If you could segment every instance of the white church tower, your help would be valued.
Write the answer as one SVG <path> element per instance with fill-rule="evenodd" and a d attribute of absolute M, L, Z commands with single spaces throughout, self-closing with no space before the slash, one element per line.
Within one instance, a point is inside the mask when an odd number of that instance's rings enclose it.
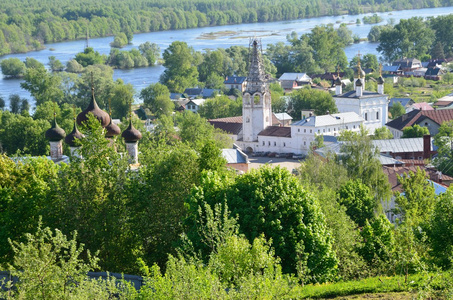
<path fill-rule="evenodd" d="M 250 39 L 249 70 L 246 89 L 243 94 L 243 138 L 244 146 L 255 149 L 258 139 L 258 134 L 264 129 L 272 124 L 271 96 L 268 85 L 261 56 L 261 41 L 256 38 Z"/>

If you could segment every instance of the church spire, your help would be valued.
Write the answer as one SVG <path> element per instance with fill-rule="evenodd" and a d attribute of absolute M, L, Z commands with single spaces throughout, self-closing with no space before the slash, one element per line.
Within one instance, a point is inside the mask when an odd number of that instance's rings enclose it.
<path fill-rule="evenodd" d="M 261 42 L 258 38 L 254 38 L 250 40 L 249 46 L 250 48 L 249 59 L 249 71 L 247 79 L 247 83 L 246 92 L 253 94 L 257 92 L 264 93 L 268 92 L 268 88 L 267 81 L 261 54 Z"/>

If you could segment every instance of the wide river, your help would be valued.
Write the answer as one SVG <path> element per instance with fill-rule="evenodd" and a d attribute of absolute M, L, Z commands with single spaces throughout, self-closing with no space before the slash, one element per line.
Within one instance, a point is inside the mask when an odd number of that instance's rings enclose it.
<path fill-rule="evenodd" d="M 322 17 L 289 21 L 233 25 L 144 33 L 134 35 L 132 44 L 122 49 L 126 50 L 137 47 L 147 41 L 158 44 L 163 52 L 173 41 L 184 41 L 197 50 L 227 48 L 233 45 L 248 46 L 249 38 L 253 36 L 261 37 L 264 50 L 267 44 L 274 44 L 278 42 L 286 42 L 286 35 L 294 31 L 299 35 L 310 32 L 316 25 L 334 24 L 336 28 L 341 23 L 346 23 L 353 34 L 365 39 L 374 24 L 356 24 L 356 20 L 373 14 L 350 15 Z M 53 55 L 64 64 L 85 48 L 86 40 L 78 40 L 45 45 L 46 49 L 27 53 L 6 55 L 0 58 L 16 57 L 24 61 L 26 57 L 32 57 L 44 64 L 48 63 L 48 57 Z M 152 83 L 158 82 L 160 76 L 165 68 L 159 65 L 151 67 L 123 70 L 115 69 L 114 74 L 114 79 L 120 78 L 126 83 L 131 83 L 134 87 L 137 94 L 145 87 Z M 385 20 L 381 24 L 385 24 L 392 20 L 396 23 L 401 19 L 406 19 L 417 16 L 426 18 L 453 13 L 453 7 L 441 7 L 437 8 L 397 11 L 377 14 Z M 29 93 L 20 87 L 21 79 L 4 79 L 0 73 L 0 97 L 4 97 L 9 107 L 8 98 L 10 94 L 16 93 L 25 98 L 32 99 Z M 370 53 L 380 56 L 376 49 L 377 43 L 362 42 L 346 47 L 345 51 L 349 61 L 359 52 L 363 54 Z M 110 50 L 109 42 L 113 41 L 113 37 L 89 39 L 89 45 L 102 54 L 108 54 Z M 226 35 L 218 34 L 216 39 L 202 39 L 203 34 L 229 31 L 232 34 Z"/>

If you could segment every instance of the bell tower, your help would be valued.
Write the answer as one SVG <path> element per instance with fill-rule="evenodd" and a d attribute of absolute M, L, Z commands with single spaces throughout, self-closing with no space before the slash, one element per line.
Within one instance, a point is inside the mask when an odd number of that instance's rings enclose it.
<path fill-rule="evenodd" d="M 261 41 L 256 38 L 250 39 L 249 48 L 249 70 L 246 88 L 243 94 L 243 142 L 256 142 L 259 131 L 260 132 L 268 126 L 272 125 L 271 97 L 262 59 L 261 52 Z"/>

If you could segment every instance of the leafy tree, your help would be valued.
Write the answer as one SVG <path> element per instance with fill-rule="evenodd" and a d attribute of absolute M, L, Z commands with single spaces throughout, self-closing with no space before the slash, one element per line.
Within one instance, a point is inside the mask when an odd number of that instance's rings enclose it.
<path fill-rule="evenodd" d="M 383 56 L 386 61 L 392 61 L 398 58 L 405 57 L 419 57 L 424 54 L 429 52 L 434 39 L 434 32 L 423 19 L 422 17 L 414 17 L 409 19 L 400 21 L 400 23 L 391 28 L 386 28 L 382 30 L 379 39 L 379 45 L 377 49 Z"/>
<path fill-rule="evenodd" d="M 128 115 L 129 107 L 129 103 L 133 102 L 134 89 L 132 84 L 125 84 L 121 81 L 117 81 L 113 87 L 111 91 L 111 100 L 112 118 L 116 118 L 120 119 L 124 118 Z"/>
<path fill-rule="evenodd" d="M 232 100 L 226 96 L 217 96 L 219 97 L 209 98 L 199 107 L 198 113 L 202 117 L 208 119 L 213 119 L 220 118 L 237 116 L 241 115 L 242 111 L 242 101 L 240 98 L 236 100 Z"/>
<path fill-rule="evenodd" d="M 428 129 L 427 127 L 423 127 L 417 124 L 412 125 L 414 126 L 410 126 L 403 129 L 403 134 L 401 138 L 410 138 L 423 137 L 424 135 L 428 135 L 430 134 Z"/>
<path fill-rule="evenodd" d="M 383 172 L 381 165 L 378 159 L 378 149 L 373 144 L 365 128 L 361 127 L 360 132 L 342 131 L 340 138 L 343 142 L 341 146 L 341 156 L 338 158 L 347 169 L 349 177 L 353 179 L 362 179 L 366 178 L 366 183 L 370 188 L 375 197 L 375 206 L 376 208 L 380 200 L 387 200 L 390 195 L 390 188 L 387 177 Z"/>
<path fill-rule="evenodd" d="M 367 220 L 371 220 L 373 218 L 376 207 L 376 202 L 368 186 L 363 183 L 360 179 L 355 180 L 350 180 L 341 187 L 338 192 L 338 202 L 346 207 L 346 212 L 351 219 L 360 227 L 364 226 Z"/>
<path fill-rule="evenodd" d="M 290 98 L 290 105 L 292 109 L 290 113 L 292 117 L 296 119 L 300 118 L 300 110 L 313 109 L 317 115 L 323 115 L 327 113 L 327 112 L 336 114 L 337 110 L 335 102 L 330 94 L 324 91 L 317 90 L 308 88 L 304 88 L 291 93 Z"/>
<path fill-rule="evenodd" d="M 20 104 L 22 100 L 18 94 L 11 94 L 9 98 L 10 105 L 10 109 L 11 113 L 18 114 L 20 113 Z"/>
<path fill-rule="evenodd" d="M 341 23 L 339 27 L 337 29 L 337 34 L 342 44 L 345 46 L 349 45 L 353 43 L 352 32 L 347 26 L 345 23 Z"/>
<path fill-rule="evenodd" d="M 313 48 L 313 59 L 319 64 L 320 68 L 326 71 L 334 71 L 337 66 L 339 66 L 343 68 L 347 66 L 347 59 L 344 50 L 344 41 L 341 40 L 337 32 L 332 25 L 323 25 L 314 27 L 311 32 L 301 37 L 302 40 L 306 40 L 308 45 Z"/>
<path fill-rule="evenodd" d="M 23 76 L 26 70 L 26 67 L 24 63 L 17 58 L 9 58 L 1 60 L 0 66 L 2 70 L 2 74 L 5 76 L 12 77 L 19 77 Z"/>
<path fill-rule="evenodd" d="M 159 81 L 164 84 L 173 92 L 182 92 L 189 87 L 195 87 L 198 82 L 198 72 L 196 67 L 194 64 L 194 50 L 184 42 L 174 41 L 163 53 L 164 65 L 166 68 Z"/>
<path fill-rule="evenodd" d="M 393 119 L 395 119 L 405 114 L 406 112 L 405 108 L 404 107 L 400 102 L 396 101 L 395 101 L 392 106 L 389 110 L 391 114 Z"/>
<path fill-rule="evenodd" d="M 51 71 L 55 72 L 59 72 L 64 70 L 64 66 L 61 62 L 60 60 L 56 59 L 56 57 L 54 56 L 49 56 L 49 62 L 48 64 L 51 70 Z"/>
<path fill-rule="evenodd" d="M 25 65 L 27 69 L 31 69 L 30 68 L 41 70 L 44 71 L 45 69 L 44 65 L 34 58 L 30 57 L 26 57 L 25 61 Z"/>
<path fill-rule="evenodd" d="M 365 68 L 369 68 L 374 70 L 378 70 L 379 65 L 378 62 L 376 55 L 372 54 L 365 54 L 360 60 L 362 69 Z M 358 61 L 358 57 L 356 56 L 354 56 L 350 63 L 350 67 L 353 68 L 357 67 Z"/>
<path fill-rule="evenodd" d="M 6 105 L 5 100 L 4 101 L 3 97 L 0 96 L 0 110 L 4 110 Z"/>
<path fill-rule="evenodd" d="M 67 62 L 66 69 L 67 72 L 76 73 L 80 73 L 83 71 L 83 67 L 77 60 L 73 59 L 72 59 Z"/>
<path fill-rule="evenodd" d="M 24 78 L 24 82 L 21 83 L 21 87 L 26 90 L 30 92 L 35 99 L 37 105 L 38 105 L 47 101 L 55 101 L 61 103 L 64 101 L 63 96 L 63 91 L 60 89 L 61 79 L 62 78 L 46 71 L 43 66 L 42 69 L 28 68 L 25 74 Z"/>
<path fill-rule="evenodd" d="M 13 265 L 10 266 L 11 270 L 11 275 L 19 277 L 20 283 L 12 285 L 15 288 L 5 293 L 8 297 L 15 296 L 19 298 L 48 299 L 60 299 L 64 298 L 82 296 L 87 282 L 87 272 L 97 267 L 97 258 L 91 256 L 88 250 L 88 262 L 85 263 L 80 257 L 83 251 L 83 246 L 77 245 L 76 238 L 78 234 L 74 233 L 73 238 L 70 240 L 58 230 L 55 230 L 55 235 L 49 227 L 43 228 L 40 222 L 35 234 L 26 234 L 26 241 L 20 243 L 9 240 L 15 254 Z"/>
<path fill-rule="evenodd" d="M 390 130 L 386 127 L 379 127 L 381 128 L 376 128 L 373 137 L 372 135 L 372 139 L 377 140 L 389 139 L 393 139 L 393 135 Z"/>
<path fill-rule="evenodd" d="M 126 34 L 122 32 L 121 32 L 116 35 L 115 36 L 113 42 L 110 43 L 111 47 L 117 48 L 121 48 L 128 44 L 128 40 Z"/>
<path fill-rule="evenodd" d="M 418 169 L 415 173 L 411 171 L 409 173 L 402 176 L 398 176 L 398 180 L 401 184 L 404 192 L 399 195 L 395 198 L 395 202 L 397 205 L 397 212 L 401 214 L 405 218 L 410 218 L 414 224 L 419 224 L 428 218 L 434 206 L 435 190 L 431 183 L 427 179 L 426 171 Z"/>
<path fill-rule="evenodd" d="M 90 65 L 100 64 L 104 64 L 106 59 L 106 57 L 102 55 L 100 55 L 98 51 L 94 51 L 94 49 L 90 47 L 87 47 L 83 52 L 76 54 L 75 59 L 78 63 L 84 67 L 86 67 Z"/>
<path fill-rule="evenodd" d="M 240 230 L 250 241 L 263 234 L 274 241 L 276 256 L 281 257 L 283 272 L 293 272 L 297 269 L 301 278 L 308 281 L 325 281 L 333 275 L 336 263 L 336 259 L 331 247 L 331 243 L 328 232 L 325 226 L 325 220 L 316 200 L 306 192 L 292 175 L 286 170 L 279 168 L 262 167 L 237 178 L 231 183 L 213 174 L 203 176 L 201 184 L 192 191 L 192 195 L 189 201 L 190 207 L 197 207 L 204 202 L 213 205 L 218 202 L 227 201 L 232 216 L 238 215 Z"/>
<path fill-rule="evenodd" d="M 451 267 L 451 257 L 453 242 L 450 229 L 452 225 L 453 203 L 453 196 L 450 188 L 446 193 L 439 195 L 434 204 L 433 212 L 429 219 L 428 228 L 428 234 L 429 242 L 432 248 L 432 256 L 437 265 L 447 269 Z"/>
<path fill-rule="evenodd" d="M 50 128 L 50 123 L 45 120 L 33 120 L 31 117 L 13 114 L 5 111 L 2 115 L 2 121 L 0 135 L 0 141 L 4 150 L 11 156 L 19 150 L 24 154 L 37 155 L 44 155 L 48 153 L 48 143 L 46 140 L 44 135 L 46 130 Z"/>
<path fill-rule="evenodd" d="M 222 148 L 231 147 L 231 139 L 224 133 L 220 130 L 217 130 L 198 114 L 194 113 L 190 111 L 184 111 L 184 113 L 177 115 L 176 119 L 179 129 L 178 134 L 182 141 L 189 144 L 193 149 L 199 150 L 205 145 L 206 141 L 210 140 L 214 140 L 218 148 Z"/>
<path fill-rule="evenodd" d="M 140 97 L 144 103 L 155 115 L 159 116 L 164 115 L 168 115 L 172 112 L 174 108 L 174 104 L 172 102 L 170 98 L 170 93 L 168 89 L 165 85 L 158 83 L 154 83 L 143 89 L 140 93 Z"/>
<path fill-rule="evenodd" d="M 366 220 L 363 228 L 360 233 L 363 240 L 359 247 L 358 251 L 368 264 L 378 266 L 383 263 L 389 263 L 395 250 L 395 245 L 396 243 L 393 231 L 392 225 L 388 220 L 385 215 L 380 214 L 372 220 Z"/>
<path fill-rule="evenodd" d="M 160 47 L 156 44 L 155 43 L 151 43 L 147 41 L 139 46 L 139 50 L 142 55 L 147 59 L 148 63 L 149 66 L 153 66 L 156 62 L 160 56 Z"/>

